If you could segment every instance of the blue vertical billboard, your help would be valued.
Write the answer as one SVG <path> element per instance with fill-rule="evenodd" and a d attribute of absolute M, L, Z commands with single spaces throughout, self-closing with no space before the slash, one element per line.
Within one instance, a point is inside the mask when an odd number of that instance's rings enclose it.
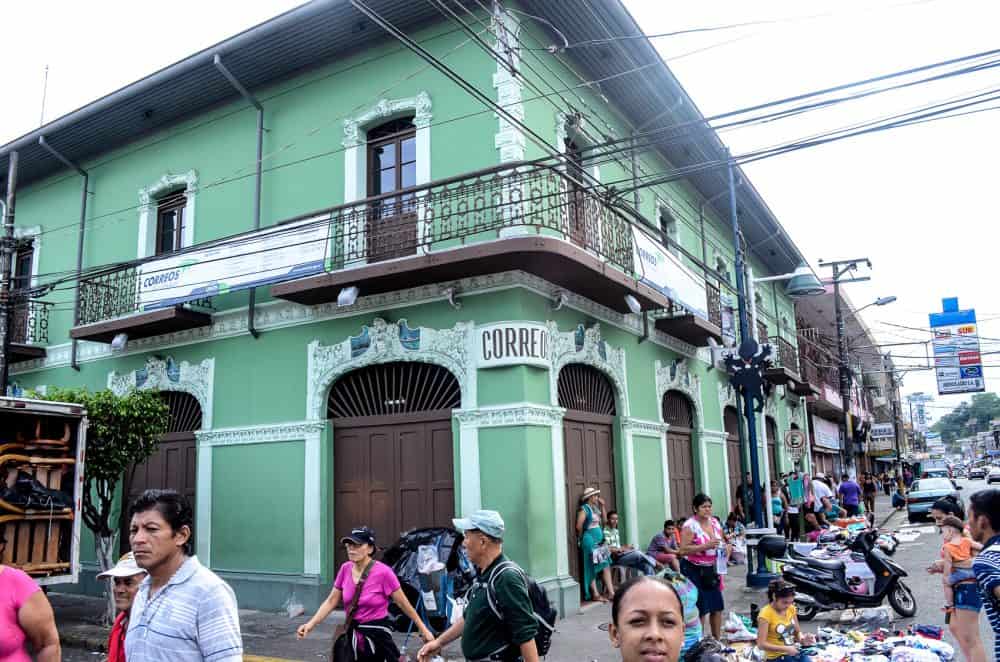
<path fill-rule="evenodd" d="M 958 298 L 944 298 L 942 302 L 942 312 L 929 314 L 930 325 L 933 336 L 933 345 L 935 369 L 939 395 L 982 392 L 986 390 L 975 313 L 975 309 L 959 310 Z"/>

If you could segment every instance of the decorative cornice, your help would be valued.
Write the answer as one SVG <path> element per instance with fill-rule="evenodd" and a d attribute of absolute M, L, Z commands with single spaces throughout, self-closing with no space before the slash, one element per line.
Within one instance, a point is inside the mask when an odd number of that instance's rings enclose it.
<path fill-rule="evenodd" d="M 712 430 L 705 428 L 700 428 L 699 431 L 700 438 L 709 443 L 713 443 L 720 444 L 726 442 L 728 436 L 726 432 L 722 431 Z"/>
<path fill-rule="evenodd" d="M 669 425 L 655 421 L 633 418 L 622 418 L 621 424 L 624 431 L 637 435 L 651 436 L 659 438 L 668 431 Z"/>
<path fill-rule="evenodd" d="M 199 446 L 226 446 L 303 440 L 323 433 L 328 422 L 324 420 L 308 420 L 303 421 L 242 427 L 225 428 L 213 430 L 201 431 L 195 433 Z"/>
<path fill-rule="evenodd" d="M 386 311 L 445 299 L 440 284 L 432 284 L 361 297 L 352 306 L 338 307 L 335 302 L 311 306 L 282 301 L 274 301 L 258 305 L 255 314 L 256 329 L 267 331 L 356 316 L 371 311 Z M 85 363 L 170 349 L 175 347 L 240 336 L 248 333 L 246 308 L 240 307 L 213 313 L 212 325 L 129 341 L 123 352 L 113 354 L 108 344 L 80 340 L 78 347 L 78 362 Z M 547 297 L 560 288 L 546 280 L 525 272 L 514 270 L 461 279 L 452 283 L 465 297 L 516 288 L 523 288 Z M 641 317 L 620 313 L 574 293 L 566 292 L 565 306 L 637 337 L 643 335 Z M 47 346 L 47 357 L 13 364 L 11 374 L 21 374 L 70 365 L 71 343 Z M 704 364 L 709 365 L 707 350 L 699 349 L 659 331 L 654 331 L 648 336 L 651 342 Z"/>
<path fill-rule="evenodd" d="M 454 416 L 462 426 L 479 428 L 488 427 L 519 426 L 530 425 L 548 427 L 556 426 L 562 424 L 565 409 L 557 407 L 544 406 L 531 403 L 519 403 L 511 405 L 495 406 L 474 409 L 461 409 L 452 411 Z"/>
<path fill-rule="evenodd" d="M 107 388 L 120 397 L 134 389 L 143 390 L 179 391 L 192 395 L 198 402 L 202 411 L 202 430 L 212 429 L 214 378 L 214 358 L 207 358 L 198 364 L 191 364 L 184 360 L 179 364 L 171 357 L 163 359 L 151 356 L 147 358 L 144 368 L 121 374 L 113 371 L 108 374 Z"/>
<path fill-rule="evenodd" d="M 625 353 L 623 349 L 612 346 L 602 339 L 599 322 L 586 329 L 583 324 L 578 325 L 574 331 L 561 332 L 555 322 L 548 320 L 549 336 L 549 349 L 552 365 L 550 372 L 550 392 L 553 406 L 558 404 L 558 375 L 563 366 L 572 363 L 582 363 L 596 368 L 608 376 L 615 390 L 619 416 L 627 417 L 630 410 L 628 396 Z"/>
<path fill-rule="evenodd" d="M 704 423 L 704 413 L 702 401 L 700 377 L 693 373 L 687 358 L 679 358 L 665 363 L 659 360 L 654 362 L 657 404 L 661 402 L 666 391 L 675 390 L 684 393 L 693 403 L 696 418 L 695 425 L 701 427 Z"/>
<path fill-rule="evenodd" d="M 157 181 L 143 188 L 139 189 L 138 194 L 140 205 L 142 207 L 150 206 L 157 197 L 174 188 L 183 185 L 186 193 L 193 193 L 197 187 L 198 178 L 197 171 L 192 169 L 180 174 L 174 174 L 166 173 Z"/>
<path fill-rule="evenodd" d="M 475 405 L 475 372 L 469 348 L 474 324 L 470 322 L 459 322 L 451 329 L 440 330 L 426 327 L 410 328 L 404 318 L 392 324 L 380 318 L 375 318 L 370 324 L 362 327 L 359 334 L 332 345 L 322 345 L 319 340 L 312 341 L 307 347 L 307 420 L 321 419 L 326 410 L 326 399 L 330 386 L 343 374 L 365 366 L 394 361 L 419 361 L 443 366 L 455 376 L 460 385 L 463 405 Z"/>
<path fill-rule="evenodd" d="M 412 111 L 414 115 L 413 125 L 418 129 L 428 128 L 432 119 L 431 109 L 432 105 L 430 97 L 425 91 L 421 91 L 414 97 L 395 99 L 382 98 L 363 113 L 343 120 L 344 132 L 343 146 L 347 148 L 361 145 L 364 141 L 361 135 L 361 130 L 372 123 L 388 119 Z"/>

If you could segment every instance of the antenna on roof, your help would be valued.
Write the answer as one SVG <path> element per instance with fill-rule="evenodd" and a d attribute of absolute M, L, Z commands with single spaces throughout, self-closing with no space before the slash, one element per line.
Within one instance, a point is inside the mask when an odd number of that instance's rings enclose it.
<path fill-rule="evenodd" d="M 44 119 L 45 107 L 47 92 L 47 85 L 49 69 L 49 65 L 45 65 L 44 71 L 43 82 L 43 89 L 41 106 L 40 117 L 40 126 L 44 125 Z"/>

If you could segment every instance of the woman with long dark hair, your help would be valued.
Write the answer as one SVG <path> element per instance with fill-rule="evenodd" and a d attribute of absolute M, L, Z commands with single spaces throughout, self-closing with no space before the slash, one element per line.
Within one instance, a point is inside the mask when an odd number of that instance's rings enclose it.
<path fill-rule="evenodd" d="M 808 658 L 802 653 L 801 645 L 811 645 L 815 640 L 812 634 L 802 634 L 798 621 L 796 609 L 794 605 L 795 589 L 794 585 L 777 578 L 768 585 L 768 604 L 759 613 L 757 623 L 757 646 L 766 653 L 767 659 L 776 662 L 807 662 Z"/>
<path fill-rule="evenodd" d="M 681 532 L 681 542 L 678 552 L 681 557 L 681 572 L 693 582 L 698 590 L 698 608 L 703 621 L 707 620 L 713 637 L 717 639 L 721 637 L 721 627 L 724 604 L 720 576 L 717 571 L 717 561 L 719 553 L 725 554 L 725 542 L 721 525 L 712 513 L 712 501 L 706 494 L 698 493 L 693 500 L 694 516 L 686 520 Z"/>
<path fill-rule="evenodd" d="M 681 598 L 672 584 L 662 578 L 640 575 L 627 581 L 619 587 L 612 602 L 612 617 L 608 632 L 612 645 L 619 650 L 623 662 L 642 662 L 654 656 L 667 662 L 678 662 L 684 640 L 685 628 Z"/>

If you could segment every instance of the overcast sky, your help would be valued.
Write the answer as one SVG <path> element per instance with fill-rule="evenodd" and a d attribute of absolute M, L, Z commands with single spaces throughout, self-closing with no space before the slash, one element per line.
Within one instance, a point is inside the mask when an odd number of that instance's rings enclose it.
<path fill-rule="evenodd" d="M 747 165 L 748 175 L 813 266 L 821 259 L 870 257 L 872 282 L 848 285 L 849 296 L 858 307 L 886 294 L 899 297 L 896 303 L 862 313 L 882 343 L 928 339 L 930 332 L 889 326 L 885 322 L 921 329 L 928 327 L 927 313 L 939 310 L 942 296 L 959 296 L 961 305 L 978 309 L 984 351 L 1000 351 L 1000 302 L 995 289 L 999 232 L 995 196 L 1000 135 L 1000 110 L 847 140 Z M 997 47 L 1000 4 L 990 0 L 858 1 L 818 2 L 776 1 L 771 2 L 624 0 L 648 34 L 753 21 L 780 19 L 768 25 L 655 39 L 656 44 L 701 110 L 707 115 Z M 301 3 L 295 1 L 263 0 L 247 3 L 175 0 L 165 12 L 161 3 L 104 1 L 93 3 L 12 3 L 4 8 L 4 47 L 14 58 L 5 71 L 5 93 L 0 105 L 0 143 L 39 126 L 44 68 L 50 66 L 45 116 L 48 121 L 209 45 Z M 756 127 L 724 132 L 722 138 L 736 154 L 999 85 L 1000 71 L 990 70 Z M 904 392 L 936 392 L 933 372 L 909 372 L 904 379 Z M 988 391 L 1000 391 L 1000 353 L 985 356 Z M 893 348 L 899 365 L 923 364 L 923 346 Z M 959 396 L 938 397 L 931 411 L 937 418 L 963 399 Z"/>

